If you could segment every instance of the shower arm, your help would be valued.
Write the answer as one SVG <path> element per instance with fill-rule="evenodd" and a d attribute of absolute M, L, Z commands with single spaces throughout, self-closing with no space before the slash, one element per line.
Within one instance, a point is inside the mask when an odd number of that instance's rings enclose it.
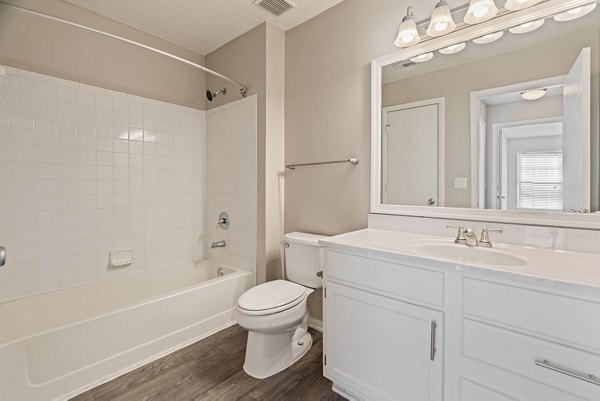
<path fill-rule="evenodd" d="M 247 86 L 237 81 L 194 62 L 148 45 L 113 34 L 88 26 L 36 11 L 2 1 L 0 1 L 0 6 L 15 8 L 27 13 L 69 25 L 108 37 L 149 50 L 193 67 L 222 79 L 240 86 L 240 93 L 242 97 L 246 97 L 248 89 Z"/>

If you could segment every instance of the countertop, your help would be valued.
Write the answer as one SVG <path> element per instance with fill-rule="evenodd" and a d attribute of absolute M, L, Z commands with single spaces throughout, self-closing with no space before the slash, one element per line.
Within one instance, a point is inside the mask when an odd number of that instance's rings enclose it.
<path fill-rule="evenodd" d="M 453 238 L 377 229 L 365 229 L 323 239 L 318 242 L 322 245 L 339 251 L 367 252 L 369 256 L 380 255 L 388 257 L 409 256 L 427 262 L 435 261 L 440 267 L 457 268 L 462 266 L 472 268 L 489 270 L 539 279 L 588 287 L 600 288 L 600 254 L 546 249 L 498 243 L 494 243 L 493 251 L 515 256 L 525 260 L 526 264 L 519 266 L 510 266 L 488 265 L 481 263 L 470 263 L 455 259 L 429 255 L 421 251 L 417 245 L 427 243 L 449 245 L 459 247 L 466 247 L 466 245 L 454 244 Z M 475 249 L 486 251 L 486 248 L 478 247 Z"/>

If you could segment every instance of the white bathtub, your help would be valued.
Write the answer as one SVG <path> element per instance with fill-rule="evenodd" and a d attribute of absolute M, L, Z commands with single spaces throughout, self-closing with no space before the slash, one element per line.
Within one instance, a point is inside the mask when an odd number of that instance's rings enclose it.
<path fill-rule="evenodd" d="M 231 325 L 235 322 L 234 309 L 238 298 L 252 282 L 250 273 L 211 262 L 202 261 L 158 269 L 143 273 L 80 286 L 6 302 L 0 304 L 0 401 L 62 400 L 126 372 Z M 218 277 L 217 270 L 223 268 L 224 276 Z"/>

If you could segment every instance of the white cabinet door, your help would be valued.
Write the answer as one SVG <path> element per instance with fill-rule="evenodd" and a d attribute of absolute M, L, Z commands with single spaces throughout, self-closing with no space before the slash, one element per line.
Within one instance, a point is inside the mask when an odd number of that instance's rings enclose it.
<path fill-rule="evenodd" d="M 329 282 L 326 287 L 325 310 L 325 326 L 326 356 L 325 375 L 337 385 L 341 386 L 362 399 L 369 400 L 442 401 L 443 369 L 443 313 Z"/>

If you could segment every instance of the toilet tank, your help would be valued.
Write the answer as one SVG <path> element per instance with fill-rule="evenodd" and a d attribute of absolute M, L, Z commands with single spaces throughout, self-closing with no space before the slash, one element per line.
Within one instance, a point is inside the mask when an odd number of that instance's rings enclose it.
<path fill-rule="evenodd" d="M 326 238 L 326 236 L 295 232 L 284 235 L 285 241 L 288 245 L 285 250 L 286 271 L 288 280 L 312 288 L 321 288 L 323 284 L 321 278 L 317 276 L 317 273 L 323 270 L 323 248 L 318 244 L 318 240 Z"/>

